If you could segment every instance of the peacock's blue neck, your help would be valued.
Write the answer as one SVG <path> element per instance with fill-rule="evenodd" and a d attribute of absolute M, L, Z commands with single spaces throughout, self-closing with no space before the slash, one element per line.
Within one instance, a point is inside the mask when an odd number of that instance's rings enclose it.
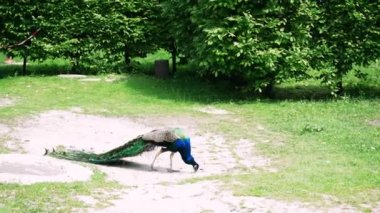
<path fill-rule="evenodd" d="M 175 144 L 176 152 L 177 150 L 180 154 L 183 161 L 187 164 L 193 165 L 194 163 L 194 159 L 192 155 L 191 154 L 191 147 L 190 138 L 186 137 L 188 138 L 181 138 L 176 140 L 174 144 Z"/>

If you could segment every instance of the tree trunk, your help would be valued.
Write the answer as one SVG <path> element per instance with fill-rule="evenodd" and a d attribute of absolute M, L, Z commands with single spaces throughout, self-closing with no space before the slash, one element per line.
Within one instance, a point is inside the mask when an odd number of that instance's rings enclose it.
<path fill-rule="evenodd" d="M 172 54 L 172 72 L 173 76 L 175 74 L 177 70 L 176 61 L 177 53 L 177 49 L 175 44 L 175 40 L 174 42 L 173 40 L 171 48 L 172 52 L 171 50 Z"/>
<path fill-rule="evenodd" d="M 269 82 L 266 86 L 263 91 L 263 95 L 266 97 L 270 98 L 274 98 L 275 96 L 274 90 L 275 82 L 275 75 L 273 73 L 269 73 L 267 77 L 267 78 L 269 81 Z"/>
<path fill-rule="evenodd" d="M 131 59 L 128 46 L 125 44 L 124 51 L 124 57 L 125 63 L 128 67 L 130 65 L 131 61 Z"/>
<path fill-rule="evenodd" d="M 274 90 L 274 82 L 271 81 L 268 85 L 264 88 L 263 93 L 264 96 L 269 98 L 273 98 L 275 97 Z"/>
<path fill-rule="evenodd" d="M 343 96 L 344 92 L 343 85 L 343 78 L 344 72 L 345 74 L 347 69 L 348 71 L 348 69 L 344 64 L 340 64 L 337 70 L 336 75 L 337 79 L 336 80 L 336 95 L 341 96 Z"/>
<path fill-rule="evenodd" d="M 27 61 L 27 55 L 26 50 L 23 55 L 23 66 L 21 75 L 24 75 L 22 76 L 26 75 L 27 71 L 26 69 Z"/>
<path fill-rule="evenodd" d="M 343 96 L 344 92 L 343 83 L 342 77 L 340 76 L 337 82 L 337 95 L 339 96 Z"/>
<path fill-rule="evenodd" d="M 81 57 L 79 53 L 72 53 L 71 55 L 72 63 L 72 67 L 70 75 L 71 74 L 78 74 L 80 73 L 79 69 L 80 65 L 80 57 Z"/>
<path fill-rule="evenodd" d="M 79 59 L 77 58 L 73 58 L 73 65 L 71 70 L 71 74 L 79 74 L 79 64 L 80 66 L 79 62 Z"/>

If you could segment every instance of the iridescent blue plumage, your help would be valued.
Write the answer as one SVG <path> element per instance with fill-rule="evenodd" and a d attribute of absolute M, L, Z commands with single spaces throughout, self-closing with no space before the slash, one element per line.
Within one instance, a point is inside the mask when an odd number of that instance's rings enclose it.
<path fill-rule="evenodd" d="M 175 141 L 175 145 L 177 150 L 180 154 L 182 159 L 186 164 L 190 164 L 191 165 L 195 163 L 193 156 L 191 154 L 191 147 L 190 138 L 185 138 L 183 139 L 178 139 Z"/>

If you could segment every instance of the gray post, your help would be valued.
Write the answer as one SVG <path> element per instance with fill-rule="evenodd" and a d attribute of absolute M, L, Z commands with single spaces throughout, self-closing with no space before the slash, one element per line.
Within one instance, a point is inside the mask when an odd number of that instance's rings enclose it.
<path fill-rule="evenodd" d="M 169 77 L 169 61 L 167 60 L 156 60 L 155 63 L 154 70 L 155 68 L 155 73 L 156 77 L 162 78 L 166 78 Z"/>

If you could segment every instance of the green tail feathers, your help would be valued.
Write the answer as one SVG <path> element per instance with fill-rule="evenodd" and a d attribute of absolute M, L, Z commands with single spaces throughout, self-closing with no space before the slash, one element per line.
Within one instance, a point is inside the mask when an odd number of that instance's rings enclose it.
<path fill-rule="evenodd" d="M 105 164 L 115 162 L 121 159 L 121 158 L 130 157 L 136 156 L 144 152 L 153 150 L 156 146 L 153 144 L 145 141 L 140 137 L 132 140 L 128 142 L 123 145 L 111 150 L 104 153 L 98 154 L 84 151 L 72 150 L 62 150 L 57 151 L 53 150 L 52 152 L 46 151 L 45 155 L 48 155 L 57 158 L 78 161 L 93 163 L 98 164 Z"/>

